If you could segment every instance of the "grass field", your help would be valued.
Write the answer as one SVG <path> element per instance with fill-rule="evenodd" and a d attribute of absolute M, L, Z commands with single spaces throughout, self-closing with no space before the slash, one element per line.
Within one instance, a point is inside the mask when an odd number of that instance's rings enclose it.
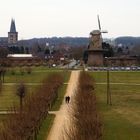
<path fill-rule="evenodd" d="M 12 70 L 14 69 L 15 75 L 13 75 L 12 76 L 10 67 L 9 69 L 6 73 L 5 78 L 5 83 L 18 83 L 20 81 L 24 81 L 26 83 L 36 83 L 41 82 L 44 77 L 53 72 L 63 72 L 63 70 L 57 69 L 51 69 L 44 67 L 32 67 L 31 74 L 27 74 L 26 70 L 24 70 L 24 74 L 22 75 L 20 71 L 20 68 L 18 67 L 14 68 L 12 68 Z M 23 68 L 21 69 L 25 69 L 27 68 Z"/>
<path fill-rule="evenodd" d="M 20 105 L 19 104 L 19 100 L 17 95 L 16 97 L 16 93 L 17 85 L 3 85 L 2 92 L 0 95 L 0 110 L 6 110 L 10 108 L 11 107 Z M 30 85 L 26 86 L 27 90 L 25 98 L 26 100 L 26 97 L 29 97 L 27 96 L 34 92 L 37 87 L 36 85 L 30 86 L 32 85 L 28 86 Z"/>
<path fill-rule="evenodd" d="M 37 140 L 45 140 L 48 135 L 49 131 L 50 130 L 53 123 L 53 121 L 55 117 L 55 115 L 48 115 L 46 119 L 44 120 L 40 129 L 39 134 L 37 137 Z"/>
<path fill-rule="evenodd" d="M 64 99 L 65 92 L 67 87 L 67 85 L 63 85 L 63 87 L 61 87 L 61 89 L 59 91 L 58 97 L 57 98 L 51 109 L 51 111 L 55 111 L 59 110 L 60 107 Z"/>
<path fill-rule="evenodd" d="M 98 83 L 96 86 L 96 92 L 98 103 L 98 105 L 103 123 L 103 140 L 139 140 L 140 138 L 140 86 L 136 85 L 131 85 L 131 82 L 133 84 L 140 84 L 140 72 L 110 72 L 110 82 L 113 83 L 129 83 L 130 85 L 123 85 L 119 84 L 115 85 L 110 85 L 111 89 L 112 99 L 112 106 L 107 106 L 106 103 L 106 85 L 99 84 L 99 83 L 106 82 L 106 72 L 94 72 L 90 73 L 94 78 L 96 83 Z"/>
<path fill-rule="evenodd" d="M 31 93 L 35 92 L 35 91 L 38 86 L 37 84 L 39 83 L 46 77 L 50 74 L 54 72 L 58 72 L 63 74 L 64 76 L 64 82 L 68 82 L 67 81 L 69 77 L 70 73 L 69 71 L 65 71 L 57 69 L 50 69 L 43 67 L 33 67 L 32 70 L 31 74 L 24 73 L 26 74 L 22 75 L 20 74 L 19 68 L 15 68 L 16 73 L 14 74 L 16 75 L 12 75 L 10 70 L 6 73 L 5 78 L 5 82 L 2 87 L 2 93 L 0 95 L 0 110 L 6 110 L 10 107 L 14 105 L 18 105 L 19 103 L 18 97 L 16 95 L 16 91 L 17 85 L 15 85 L 15 83 L 24 82 L 27 88 L 27 92 L 26 96 L 30 95 Z M 32 83 L 36 85 L 29 85 L 27 84 L 32 84 Z"/>
<path fill-rule="evenodd" d="M 110 82 L 117 83 L 136 83 L 140 84 L 140 72 L 135 72 L 137 71 L 133 72 L 134 71 L 128 72 L 122 72 L 116 71 L 118 72 L 110 72 Z M 94 77 L 94 78 L 96 82 L 96 83 L 101 82 L 106 82 L 106 72 L 91 72 Z"/>

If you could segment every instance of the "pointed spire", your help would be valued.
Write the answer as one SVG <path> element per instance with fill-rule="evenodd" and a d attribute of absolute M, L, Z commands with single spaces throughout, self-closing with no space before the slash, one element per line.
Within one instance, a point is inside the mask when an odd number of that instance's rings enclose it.
<path fill-rule="evenodd" d="M 10 32 L 16 32 L 15 20 L 13 19 L 12 18 L 11 23 Z"/>

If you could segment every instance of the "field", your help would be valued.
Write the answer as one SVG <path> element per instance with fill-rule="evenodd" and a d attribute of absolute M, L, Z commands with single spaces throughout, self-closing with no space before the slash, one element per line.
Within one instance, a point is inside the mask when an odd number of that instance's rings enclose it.
<path fill-rule="evenodd" d="M 107 77 L 106 72 L 90 72 L 91 76 L 94 77 L 96 85 L 96 94 L 98 102 L 99 112 L 100 110 L 101 117 L 103 124 L 103 140 L 139 140 L 140 138 L 140 88 L 140 72 L 110 72 L 110 89 L 112 96 L 112 106 L 107 105 L 106 102 L 106 92 L 107 94 L 106 77 Z"/>
<path fill-rule="evenodd" d="M 54 117 L 55 119 L 55 115 L 48 115 L 48 117 L 43 121 L 38 137 L 37 135 L 37 140 L 45 140 L 47 138 L 49 131 L 50 130 L 53 123 Z"/>
<path fill-rule="evenodd" d="M 0 110 L 6 110 L 10 107 L 14 105 L 18 105 L 18 103 L 19 101 L 17 96 L 16 95 L 17 84 L 20 82 L 24 82 L 26 86 L 27 90 L 27 97 L 34 92 L 42 80 L 50 74 L 54 72 L 63 72 L 63 73 L 65 76 L 65 82 L 67 81 L 70 73 L 69 72 L 65 72 L 62 70 L 53 69 L 49 69 L 44 67 L 32 67 L 32 71 L 31 74 L 27 74 L 27 72 L 24 72 L 24 74 L 21 74 L 20 69 L 21 68 L 14 68 L 15 74 L 11 74 L 11 70 L 7 71 L 4 79 L 5 79 L 2 87 L 2 91 L 0 95 Z"/>
<path fill-rule="evenodd" d="M 112 105 L 110 106 L 106 104 L 106 99 L 107 87 L 106 83 L 107 79 L 107 72 L 90 72 L 90 75 L 94 78 L 95 82 L 95 91 L 97 99 L 97 103 L 103 126 L 103 140 L 139 140 L 140 136 L 139 131 L 140 133 L 140 72 L 110 72 L 110 89 L 112 97 Z M 2 92 L 0 95 L 0 110 L 6 110 L 14 105 L 19 105 L 19 100 L 15 93 L 16 93 L 17 83 L 24 81 L 26 84 L 27 90 L 27 94 L 25 99 L 32 94 L 33 94 L 40 84 L 41 81 L 50 74 L 54 72 L 62 72 L 65 77 L 64 83 L 67 83 L 70 75 L 70 71 L 65 71 L 58 69 L 50 69 L 43 67 L 33 67 L 31 74 L 27 74 L 26 70 L 22 75 L 20 69 L 21 68 L 15 68 L 15 75 L 11 75 L 11 70 L 7 71 L 5 77 L 5 81 L 2 87 Z M 53 122 L 54 116 L 50 115 L 44 120 L 42 127 L 41 125 L 41 130 L 38 136 L 38 139 L 42 140 L 46 137 L 49 130 Z M 59 110 L 61 104 L 64 98 L 64 94 L 68 84 L 64 84 L 62 88 L 59 91 L 58 97 L 51 109 L 54 111 Z M 1 120 L 2 121 L 6 119 L 7 115 L 0 115 L 0 126 L 2 126 Z"/>
<path fill-rule="evenodd" d="M 26 95 L 24 99 L 25 100 L 30 96 L 35 93 L 36 90 L 40 85 L 43 79 L 47 77 L 49 75 L 55 72 L 62 73 L 64 77 L 64 83 L 67 83 L 69 79 L 70 73 L 70 71 L 58 69 L 52 69 L 44 67 L 32 67 L 31 69 L 31 73 L 29 74 L 27 73 L 26 68 L 23 68 L 22 69 L 19 67 L 15 67 L 17 68 L 7 70 L 7 71 L 4 78 L 4 82 L 2 86 L 2 91 L 0 94 L 0 111 L 5 111 L 10 108 L 14 106 L 19 106 L 19 100 L 16 94 L 18 83 L 23 82 L 25 83 L 27 91 L 26 90 Z M 40 140 L 46 138 L 55 116 L 53 115 L 48 115 L 46 119 L 43 122 L 43 126 L 42 124 L 41 129 L 38 136 L 38 140 L 39 138 Z M 59 91 L 58 97 L 54 103 L 52 107 L 52 110 L 58 110 L 64 98 L 64 94 L 67 86 L 67 84 L 64 84 Z M 0 124 L 1 128 L 3 125 L 2 121 L 4 121 L 7 117 L 9 115 L 0 115 Z M 25 70 L 23 72 L 23 69 Z M 14 75 L 13 73 L 14 70 Z"/>

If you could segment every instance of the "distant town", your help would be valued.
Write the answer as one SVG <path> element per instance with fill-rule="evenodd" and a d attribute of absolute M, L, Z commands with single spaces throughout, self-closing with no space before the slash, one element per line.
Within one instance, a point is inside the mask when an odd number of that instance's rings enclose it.
<path fill-rule="evenodd" d="M 87 64 L 88 58 L 88 47 L 90 40 L 90 38 L 82 37 L 63 37 L 41 38 L 35 38 L 27 40 L 18 40 L 18 32 L 16 29 L 16 24 L 14 19 L 11 19 L 11 23 L 9 32 L 7 37 L 0 37 L 0 58 L 4 58 L 8 57 L 10 59 L 14 57 L 14 61 L 19 61 L 19 57 L 21 56 L 24 62 L 26 56 L 28 60 L 32 58 L 28 57 L 28 56 L 32 56 L 36 61 L 40 61 L 45 60 L 43 61 L 47 62 L 51 61 L 50 67 L 53 64 L 57 65 L 63 62 L 64 64 L 71 59 L 79 60 L 81 62 Z M 102 47 L 104 51 L 103 52 L 104 61 L 103 65 L 120 66 L 134 65 L 138 65 L 139 64 L 140 52 L 140 37 L 120 37 L 113 39 L 109 39 L 103 38 Z M 13 56 L 10 54 L 27 54 L 25 55 L 13 55 Z M 20 60 L 21 62 L 21 57 Z"/>

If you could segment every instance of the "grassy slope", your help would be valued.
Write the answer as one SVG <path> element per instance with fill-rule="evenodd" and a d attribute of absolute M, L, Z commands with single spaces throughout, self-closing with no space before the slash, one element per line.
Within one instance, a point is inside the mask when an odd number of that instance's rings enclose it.
<path fill-rule="evenodd" d="M 106 103 L 106 85 L 96 85 L 96 91 L 98 102 L 98 104 L 102 118 L 103 122 L 103 140 L 139 140 L 140 138 L 140 133 L 139 135 L 140 129 L 140 102 L 140 86 L 136 86 L 116 85 L 111 85 L 112 100 L 113 104 L 111 107 L 107 106 Z M 111 78 L 111 82 L 132 83 L 140 83 L 140 73 L 138 72 L 119 72 L 117 73 L 114 72 L 110 73 Z M 94 77 L 95 77 L 95 81 L 98 82 L 106 82 L 106 73 L 104 72 L 95 72 L 90 74 Z"/>

